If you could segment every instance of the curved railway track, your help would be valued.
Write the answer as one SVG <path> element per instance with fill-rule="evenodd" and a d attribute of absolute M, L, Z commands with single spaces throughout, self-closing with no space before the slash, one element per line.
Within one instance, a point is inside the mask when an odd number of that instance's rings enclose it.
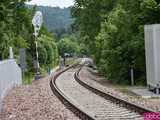
<path fill-rule="evenodd" d="M 153 111 L 142 107 L 136 106 L 136 105 L 120 99 L 105 93 L 90 86 L 86 84 L 79 77 L 79 73 L 82 68 L 83 67 L 77 67 L 77 65 L 73 65 L 73 66 L 67 68 L 63 70 L 58 72 L 52 79 L 50 83 L 53 92 L 58 96 L 60 100 L 68 106 L 70 110 L 71 110 L 78 116 L 82 119 L 85 120 L 143 120 L 143 113 L 146 112 L 153 112 Z"/>
<path fill-rule="evenodd" d="M 94 118 L 88 114 L 83 110 L 77 107 L 77 105 L 72 102 L 58 87 L 56 84 L 56 81 L 59 76 L 65 72 L 70 69 L 78 66 L 78 64 L 74 64 L 74 65 L 68 67 L 63 70 L 58 71 L 51 79 L 50 84 L 50 86 L 53 92 L 61 101 L 64 105 L 67 105 L 65 106 L 69 109 L 80 118 L 83 120 L 94 120 Z"/>

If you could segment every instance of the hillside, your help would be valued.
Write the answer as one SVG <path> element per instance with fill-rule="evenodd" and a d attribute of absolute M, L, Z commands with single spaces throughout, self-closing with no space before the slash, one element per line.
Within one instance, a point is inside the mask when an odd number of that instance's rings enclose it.
<path fill-rule="evenodd" d="M 41 11 L 43 14 L 44 23 L 46 27 L 47 27 L 49 31 L 55 31 L 64 29 L 68 29 L 72 23 L 73 21 L 73 19 L 71 17 L 71 12 L 70 10 L 72 9 L 68 8 L 62 8 L 64 9 L 57 7 L 53 7 L 41 6 L 37 6 L 37 10 Z M 33 6 L 28 6 L 31 7 Z"/>

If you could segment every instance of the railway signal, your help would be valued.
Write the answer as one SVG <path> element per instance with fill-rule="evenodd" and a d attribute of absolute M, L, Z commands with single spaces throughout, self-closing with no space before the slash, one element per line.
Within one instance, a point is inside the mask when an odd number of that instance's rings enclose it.
<path fill-rule="evenodd" d="M 42 12 L 38 11 L 37 11 L 34 16 L 32 20 L 32 23 L 34 27 L 34 34 L 35 38 L 36 52 L 36 66 L 35 64 L 36 68 L 35 66 L 36 72 L 35 79 L 39 79 L 40 77 L 40 67 L 38 57 L 39 59 L 38 48 L 37 50 L 38 46 L 38 38 L 39 32 L 41 28 L 43 21 L 43 17 Z"/>

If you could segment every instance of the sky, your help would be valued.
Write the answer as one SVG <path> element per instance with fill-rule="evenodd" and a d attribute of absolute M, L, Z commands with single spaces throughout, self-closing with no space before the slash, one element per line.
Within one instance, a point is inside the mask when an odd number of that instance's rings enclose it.
<path fill-rule="evenodd" d="M 26 4 L 37 5 L 48 6 L 57 7 L 57 6 L 62 8 L 67 7 L 74 5 L 74 0 L 33 0 L 29 2 Z"/>

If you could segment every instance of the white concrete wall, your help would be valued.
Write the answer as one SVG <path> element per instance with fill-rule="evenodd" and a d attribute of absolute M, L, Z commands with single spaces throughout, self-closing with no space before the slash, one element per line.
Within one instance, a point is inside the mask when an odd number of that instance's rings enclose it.
<path fill-rule="evenodd" d="M 146 25 L 145 28 L 145 44 L 146 56 L 146 60 L 147 76 L 147 84 L 151 86 L 156 88 L 160 88 L 160 24 L 156 24 L 152 25 Z"/>
<path fill-rule="evenodd" d="M 14 59 L 9 60 L 1 61 L 0 62 L 0 107 L 1 109 L 2 101 L 2 100 L 9 90 L 14 87 L 18 85 L 22 84 L 22 75 L 21 70 L 17 64 Z"/>

